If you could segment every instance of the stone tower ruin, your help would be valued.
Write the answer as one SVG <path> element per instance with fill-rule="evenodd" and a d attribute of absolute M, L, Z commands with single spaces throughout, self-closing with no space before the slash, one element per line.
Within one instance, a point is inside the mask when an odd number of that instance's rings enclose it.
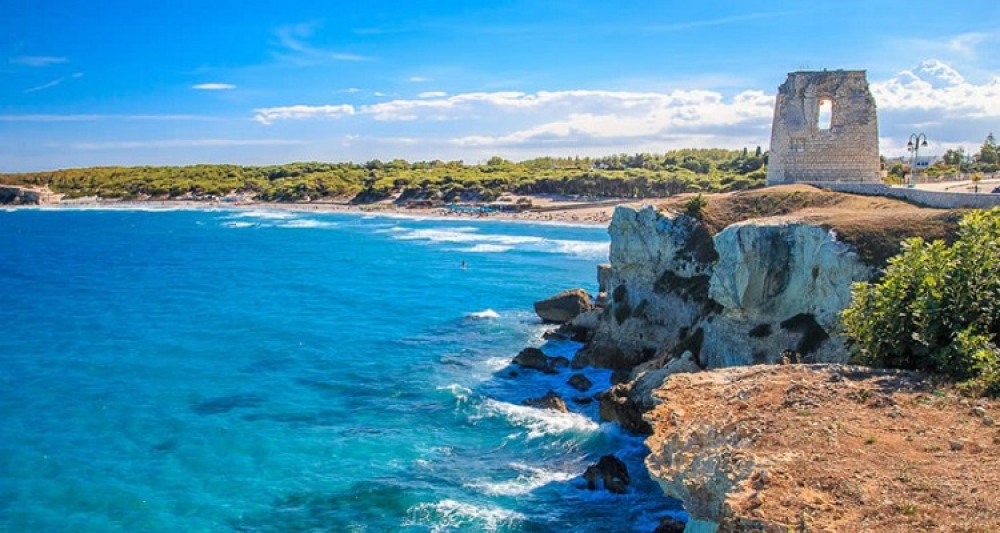
<path fill-rule="evenodd" d="M 772 185 L 796 182 L 838 181 L 845 182 L 880 182 L 880 166 L 876 106 L 866 79 L 866 71 L 808 71 L 792 72 L 778 90 L 774 115 L 768 165 L 767 184 Z M 821 117 L 821 107 L 825 107 L 829 112 Z M 821 118 L 829 118 L 826 123 L 821 122 Z"/>

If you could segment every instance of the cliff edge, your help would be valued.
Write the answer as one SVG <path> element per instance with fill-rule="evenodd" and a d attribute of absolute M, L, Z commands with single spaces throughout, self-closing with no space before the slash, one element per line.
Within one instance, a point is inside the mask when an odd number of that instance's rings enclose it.
<path fill-rule="evenodd" d="M 690 516 L 687 532 L 736 531 L 1000 531 L 1000 430 L 996 425 L 1000 404 L 997 400 L 969 400 L 919 374 L 839 365 L 761 365 L 670 376 L 655 394 L 661 403 L 645 416 L 656 430 L 647 441 L 652 453 L 646 459 L 647 468 L 668 494 L 683 501 Z"/>

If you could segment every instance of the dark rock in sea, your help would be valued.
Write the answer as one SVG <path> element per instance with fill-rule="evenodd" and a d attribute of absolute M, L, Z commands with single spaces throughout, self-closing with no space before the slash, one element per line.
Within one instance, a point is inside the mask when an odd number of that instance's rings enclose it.
<path fill-rule="evenodd" d="M 615 370 L 629 370 L 651 358 L 656 354 L 641 352 L 625 352 L 615 345 L 607 342 L 595 342 L 589 344 L 577 352 L 571 364 L 572 368 L 579 369 L 590 366 Z"/>
<path fill-rule="evenodd" d="M 668 516 L 663 518 L 662 517 L 658 526 L 653 533 L 683 533 L 686 526 L 685 522 L 684 522 L 672 517 Z"/>
<path fill-rule="evenodd" d="M 625 370 L 617 370 L 612 373 L 610 377 L 610 381 L 612 385 L 616 385 L 624 383 L 631 381 L 631 371 Z"/>
<path fill-rule="evenodd" d="M 539 408 L 553 410 L 561 412 L 568 412 L 568 409 L 563 399 L 558 394 L 553 391 L 549 391 L 545 396 L 537 398 L 530 398 L 524 401 L 522 405 Z"/>
<path fill-rule="evenodd" d="M 567 383 L 572 387 L 582 392 L 583 392 L 591 388 L 593 385 L 592 381 L 584 375 L 579 373 L 575 373 L 568 379 Z"/>
<path fill-rule="evenodd" d="M 592 309 L 591 297 L 585 290 L 578 288 L 565 291 L 547 299 L 535 302 L 534 306 L 536 313 L 544 322 L 562 324 L 571 321 L 581 313 Z"/>
<path fill-rule="evenodd" d="M 560 327 L 555 329 L 547 330 L 543 333 L 542 338 L 546 340 L 568 340 L 568 337 Z"/>
<path fill-rule="evenodd" d="M 594 400 L 594 398 L 589 396 L 578 396 L 572 398 L 572 401 L 577 404 L 583 405 L 587 405 L 591 404 Z"/>
<path fill-rule="evenodd" d="M 565 357 L 557 356 L 549 359 L 549 367 L 553 369 L 563 369 L 569 367 L 571 361 Z"/>
<path fill-rule="evenodd" d="M 539 348 L 529 347 L 524 349 L 514 357 L 512 362 L 526 368 L 544 371 L 550 367 L 549 358 Z"/>
<path fill-rule="evenodd" d="M 584 473 L 583 476 L 587 483 L 589 490 L 598 490 L 598 481 L 601 481 L 605 490 L 617 494 L 623 494 L 627 491 L 627 487 L 631 481 L 626 465 L 614 455 L 606 455 L 600 458 L 599 462 L 588 467 Z"/>
<path fill-rule="evenodd" d="M 642 418 L 644 411 L 638 401 L 631 396 L 632 384 L 619 384 L 597 395 L 599 402 L 599 415 L 602 420 L 616 422 L 626 430 L 641 434 L 652 434 L 652 426 Z"/>

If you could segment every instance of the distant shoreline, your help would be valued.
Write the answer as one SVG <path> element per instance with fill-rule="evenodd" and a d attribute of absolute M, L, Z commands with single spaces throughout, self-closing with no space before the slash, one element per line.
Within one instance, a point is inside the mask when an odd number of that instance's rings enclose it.
<path fill-rule="evenodd" d="M 426 217 L 449 219 L 502 220 L 542 223 L 607 226 L 617 206 L 650 203 L 653 199 L 640 200 L 630 199 L 592 199 L 560 198 L 541 196 L 529 196 L 534 209 L 518 212 L 493 212 L 489 213 L 459 212 L 444 207 L 422 208 L 408 208 L 388 202 L 360 205 L 339 201 L 290 203 L 280 202 L 232 202 L 177 200 L 107 200 L 91 199 L 67 200 L 56 203 L 36 205 L 6 205 L 5 208 L 82 209 L 192 209 L 197 210 L 228 209 L 236 210 L 257 209 L 269 209 L 332 213 L 383 214 L 421 218 Z"/>

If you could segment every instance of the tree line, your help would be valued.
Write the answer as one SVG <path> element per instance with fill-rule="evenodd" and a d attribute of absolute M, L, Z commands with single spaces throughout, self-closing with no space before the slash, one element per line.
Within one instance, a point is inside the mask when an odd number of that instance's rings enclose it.
<path fill-rule="evenodd" d="M 767 155 L 757 146 L 756 150 L 687 149 L 658 154 L 619 154 L 596 158 L 542 157 L 515 163 L 497 156 L 478 164 L 439 160 L 410 162 L 403 160 L 331 163 L 307 162 L 270 166 L 247 166 L 216 164 L 170 167 L 98 167 L 0 175 L 0 184 L 47 187 L 70 198 L 89 197 L 132 200 L 211 199 L 238 194 L 264 201 L 293 202 L 349 198 L 361 204 L 390 198 L 447 202 L 466 201 L 491 201 L 505 194 L 554 194 L 635 198 L 660 197 L 687 192 L 724 192 L 762 187 L 765 183 Z"/>

